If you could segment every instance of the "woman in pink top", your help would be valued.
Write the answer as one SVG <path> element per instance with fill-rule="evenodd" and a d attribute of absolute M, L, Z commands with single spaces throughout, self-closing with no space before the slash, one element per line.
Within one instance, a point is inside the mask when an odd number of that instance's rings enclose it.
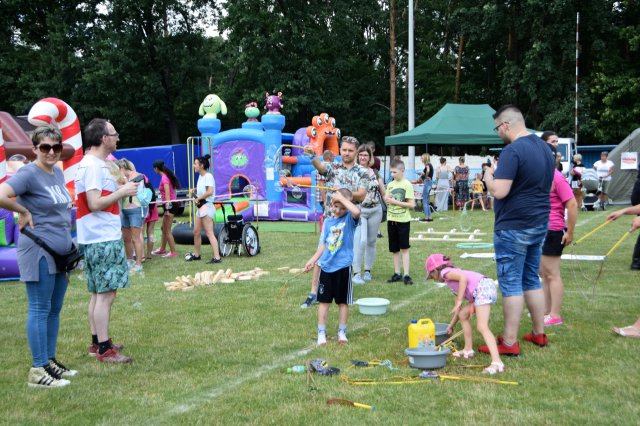
<path fill-rule="evenodd" d="M 172 233 L 173 216 L 177 213 L 178 205 L 176 201 L 176 188 L 180 187 L 179 181 L 173 172 L 168 168 L 162 160 L 156 160 L 153 164 L 154 171 L 161 176 L 159 187 L 164 211 L 161 229 L 162 233 L 160 248 L 152 252 L 153 255 L 161 255 L 164 257 L 173 257 L 177 256 L 174 239 Z M 167 253 L 165 250 L 167 243 L 169 244 L 170 252 Z"/>
<path fill-rule="evenodd" d="M 549 228 L 543 246 L 539 272 L 542 279 L 546 302 L 546 313 L 544 319 L 544 326 L 560 325 L 564 323 L 560 314 L 563 298 L 564 289 L 560 271 L 560 261 L 563 249 L 573 241 L 573 236 L 577 215 L 577 204 L 572 189 L 562 174 L 556 169 L 550 196 L 550 203 Z M 565 224 L 565 208 L 567 212 L 567 220 Z"/>
<path fill-rule="evenodd" d="M 429 278 L 439 282 L 445 282 L 456 296 L 455 305 L 451 312 L 453 316 L 447 330 L 448 334 L 451 334 L 456 323 L 460 320 L 464 333 L 465 343 L 464 350 L 452 353 L 454 357 L 472 358 L 475 354 L 473 350 L 472 339 L 472 328 L 469 320 L 475 309 L 477 330 L 481 333 L 487 346 L 492 359 L 491 364 L 483 372 L 487 374 L 494 374 L 504 372 L 504 365 L 500 358 L 495 338 L 489 327 L 490 307 L 497 302 L 497 290 L 494 280 L 475 272 L 455 268 L 448 257 L 441 254 L 432 254 L 425 260 Z M 462 307 L 465 298 L 469 303 Z"/>

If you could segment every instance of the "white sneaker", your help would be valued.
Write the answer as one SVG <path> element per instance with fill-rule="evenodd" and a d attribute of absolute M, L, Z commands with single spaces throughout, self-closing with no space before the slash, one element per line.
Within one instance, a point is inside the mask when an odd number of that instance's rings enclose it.
<path fill-rule="evenodd" d="M 365 282 L 362 278 L 360 273 L 356 273 L 352 278 L 352 283 L 356 285 L 364 285 L 365 283 Z"/>
<path fill-rule="evenodd" d="M 342 331 L 338 331 L 338 342 L 341 343 L 348 343 L 348 338 L 347 340 L 346 332 Z"/>
<path fill-rule="evenodd" d="M 363 279 L 365 282 L 369 282 L 372 281 L 372 277 L 370 271 L 364 271 L 363 278 Z"/>
<path fill-rule="evenodd" d="M 139 272 L 143 271 L 143 266 L 141 265 L 135 265 L 135 264 L 130 268 L 130 272 L 133 273 Z"/>
<path fill-rule="evenodd" d="M 56 373 L 51 370 L 50 366 L 44 366 L 46 367 L 31 368 L 28 376 L 28 387 L 51 388 L 57 388 L 66 386 L 71 383 L 69 380 L 63 379 L 56 375 Z"/>
<path fill-rule="evenodd" d="M 317 341 L 317 345 L 322 346 L 326 345 L 327 344 L 326 333 L 318 333 Z"/>
<path fill-rule="evenodd" d="M 65 366 L 54 358 L 50 359 L 50 366 L 52 371 L 62 378 L 68 377 L 72 377 L 77 375 L 78 371 L 70 369 Z"/>

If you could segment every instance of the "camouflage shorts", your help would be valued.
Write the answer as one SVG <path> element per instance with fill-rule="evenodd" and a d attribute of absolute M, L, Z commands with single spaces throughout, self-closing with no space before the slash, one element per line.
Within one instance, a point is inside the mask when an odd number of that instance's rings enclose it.
<path fill-rule="evenodd" d="M 85 263 L 85 273 L 88 291 L 92 293 L 103 293 L 129 287 L 129 273 L 123 241 L 119 240 L 84 245 Z"/>

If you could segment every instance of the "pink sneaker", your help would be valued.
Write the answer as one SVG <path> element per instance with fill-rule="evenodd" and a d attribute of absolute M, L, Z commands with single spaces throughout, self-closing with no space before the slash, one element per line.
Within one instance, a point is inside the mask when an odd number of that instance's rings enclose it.
<path fill-rule="evenodd" d="M 177 253 L 167 253 L 161 256 L 164 258 L 168 258 L 177 257 Z"/>
<path fill-rule="evenodd" d="M 99 349 L 99 345 L 93 343 L 89 346 L 88 350 L 88 354 L 91 356 L 96 356 L 96 353 L 97 355 Z M 113 347 L 118 351 L 124 349 L 124 344 L 118 343 L 114 343 L 110 337 L 109 341 L 111 342 L 112 347 Z"/>
<path fill-rule="evenodd" d="M 159 249 L 152 251 L 151 255 L 164 255 L 168 253 L 164 250 Z"/>
<path fill-rule="evenodd" d="M 113 348 L 108 349 L 104 354 L 97 353 L 96 358 L 99 362 L 108 363 L 130 363 L 134 360 L 132 358 L 121 354 Z"/>
<path fill-rule="evenodd" d="M 550 315 L 546 315 L 544 321 L 544 326 L 549 326 L 562 325 L 563 321 L 561 317 L 553 317 Z"/>

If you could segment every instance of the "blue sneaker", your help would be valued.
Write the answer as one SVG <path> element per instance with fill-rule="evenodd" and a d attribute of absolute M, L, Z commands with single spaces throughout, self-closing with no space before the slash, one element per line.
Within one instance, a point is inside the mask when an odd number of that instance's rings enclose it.
<path fill-rule="evenodd" d="M 300 308 L 305 309 L 311 307 L 311 306 L 319 303 L 317 300 L 317 296 L 315 296 L 309 295 L 302 305 L 300 305 Z"/>

